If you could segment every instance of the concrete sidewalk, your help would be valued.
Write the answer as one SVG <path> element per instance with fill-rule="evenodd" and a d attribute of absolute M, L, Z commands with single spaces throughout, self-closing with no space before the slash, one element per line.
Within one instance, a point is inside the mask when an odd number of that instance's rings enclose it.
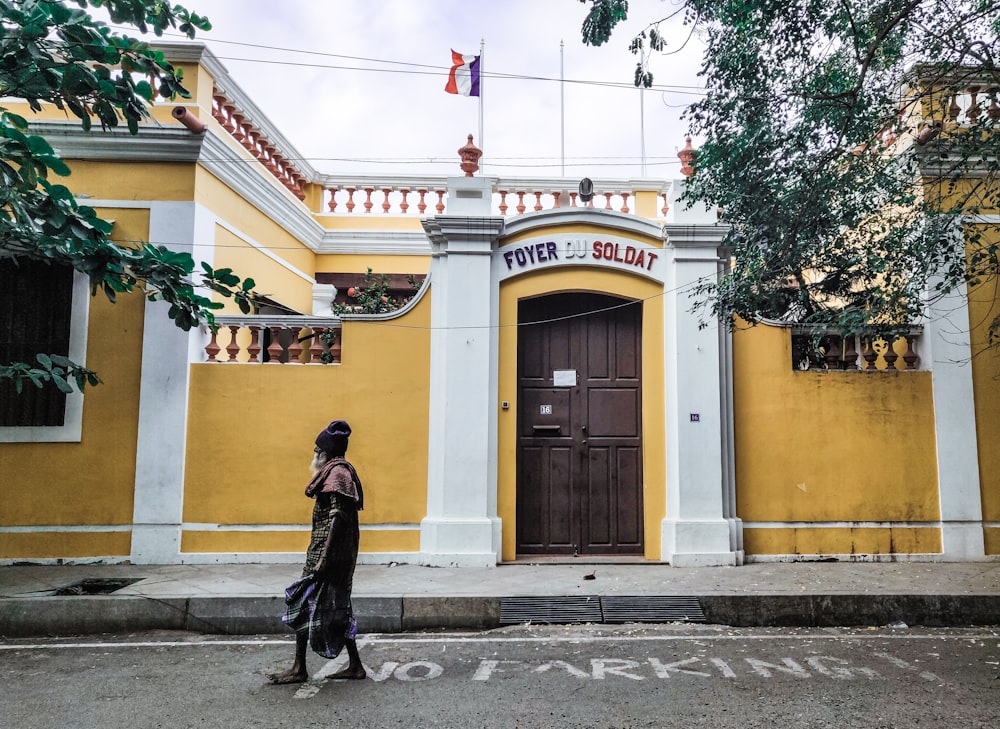
<path fill-rule="evenodd" d="M 492 568 L 437 568 L 408 565 L 358 565 L 353 600 L 363 633 L 444 628 L 489 628 L 539 609 L 584 606 L 625 603 L 642 611 L 679 602 L 696 608 L 687 618 L 737 626 L 808 626 L 909 624 L 934 626 L 1000 624 L 1000 561 L 968 563 L 757 563 L 739 567 L 673 568 L 664 564 L 575 561 L 506 564 Z M 236 634 L 282 633 L 283 589 L 300 576 L 298 565 L 142 565 L 0 566 L 0 635 L 8 637 L 113 633 L 160 629 Z M 75 585 L 83 592 L 102 587 L 114 593 L 59 596 L 58 590 Z M 600 611 L 585 620 L 617 622 Z M 521 605 L 528 613 L 511 612 L 513 604 Z"/>

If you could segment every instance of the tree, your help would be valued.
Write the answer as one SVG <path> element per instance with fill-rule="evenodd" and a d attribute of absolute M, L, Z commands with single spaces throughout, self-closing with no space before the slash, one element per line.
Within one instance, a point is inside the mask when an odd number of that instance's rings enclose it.
<path fill-rule="evenodd" d="M 0 98 L 24 100 L 35 113 L 47 103 L 78 118 L 84 130 L 90 130 L 95 119 L 104 129 L 124 123 L 135 135 L 155 98 L 189 97 L 179 72 L 146 43 L 115 31 L 89 14 L 89 8 L 103 8 L 114 23 L 130 25 L 142 33 L 160 34 L 173 28 L 189 36 L 211 27 L 207 19 L 161 0 L 0 0 Z M 198 291 L 203 288 L 235 299 L 246 313 L 253 304 L 253 280 L 241 280 L 228 269 L 215 270 L 204 263 L 196 274 L 192 256 L 147 243 L 137 245 L 119 244 L 111 239 L 112 224 L 100 219 L 93 209 L 81 204 L 66 186 L 53 182 L 52 177 L 70 175 L 70 169 L 43 137 L 31 134 L 28 120 L 0 106 L 0 259 L 42 261 L 54 265 L 68 265 L 89 277 L 92 294 L 100 290 L 114 303 L 118 294 L 139 290 L 149 299 L 169 302 L 168 314 L 184 331 L 200 324 L 214 325 L 212 310 L 223 307 Z M 57 353 L 38 352 L 35 362 L 0 362 L 0 381 L 11 380 L 19 393 L 26 381 L 39 386 L 50 381 L 65 392 L 99 382 L 97 374 Z"/>
<path fill-rule="evenodd" d="M 740 0 L 687 0 L 678 12 L 706 46 L 701 71 L 706 95 L 684 112 L 692 134 L 705 138 L 682 199 L 716 205 L 731 228 L 726 240 L 734 259 L 733 270 L 719 281 L 705 281 L 697 289 L 701 305 L 730 321 L 790 320 L 872 337 L 900 333 L 923 312 L 928 298 L 947 294 L 964 281 L 977 285 L 998 281 L 998 245 L 974 225 L 962 237 L 956 216 L 995 212 L 1000 206 L 1000 186 L 997 179 L 1000 74 L 996 66 L 1000 4 L 989 0 Z M 592 4 L 583 28 L 583 42 L 599 46 L 628 14 L 627 0 L 580 0 Z M 631 40 L 631 51 L 639 56 L 635 84 L 650 86 L 654 80 L 647 63 L 650 53 L 671 52 L 659 30 L 664 17 Z M 989 344 L 1000 345 L 999 316 L 989 326 Z"/>

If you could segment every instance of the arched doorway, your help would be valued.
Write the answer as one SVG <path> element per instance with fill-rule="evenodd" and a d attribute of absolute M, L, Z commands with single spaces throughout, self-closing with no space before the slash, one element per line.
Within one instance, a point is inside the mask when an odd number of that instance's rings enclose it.
<path fill-rule="evenodd" d="M 518 310 L 517 554 L 574 555 L 630 555 L 643 553 L 641 366 L 642 304 L 637 302 L 597 293 L 560 293 L 519 301 Z"/>

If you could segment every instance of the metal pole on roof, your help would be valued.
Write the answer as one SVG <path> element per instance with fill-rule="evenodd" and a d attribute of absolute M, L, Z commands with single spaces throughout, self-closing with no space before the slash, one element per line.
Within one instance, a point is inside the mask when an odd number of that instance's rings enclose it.
<path fill-rule="evenodd" d="M 565 116 L 564 93 L 565 80 L 564 71 L 564 41 L 560 40 L 560 127 L 561 149 L 561 175 L 565 178 Z"/>

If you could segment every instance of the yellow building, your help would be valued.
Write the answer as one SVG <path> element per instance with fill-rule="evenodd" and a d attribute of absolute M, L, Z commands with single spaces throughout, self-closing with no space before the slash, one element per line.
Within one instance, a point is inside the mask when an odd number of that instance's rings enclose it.
<path fill-rule="evenodd" d="M 349 455 L 364 480 L 367 499 L 362 518 L 361 561 L 472 565 L 576 555 L 659 561 L 678 566 L 806 559 L 975 560 L 1000 554 L 1000 356 L 979 352 L 998 304 L 991 290 L 964 291 L 932 306 L 907 338 L 871 347 L 830 334 L 824 363 L 803 358 L 797 345 L 811 333 L 779 325 L 701 327 L 687 292 L 729 266 L 715 212 L 675 206 L 684 180 L 596 180 L 591 201 L 576 180 L 382 176 L 340 178 L 310 168 L 203 46 L 165 45 L 191 87 L 191 100 L 159 106 L 140 134 L 84 132 L 55 113 L 31 121 L 73 165 L 73 190 L 113 222 L 116 240 L 161 243 L 255 279 L 265 305 L 257 315 L 221 314 L 219 333 L 179 331 L 161 306 L 131 295 L 111 306 L 78 275 L 63 282 L 69 353 L 100 373 L 105 384 L 67 397 L 53 420 L 0 425 L 0 562 L 125 561 L 139 563 L 298 562 L 307 543 L 311 504 L 303 495 L 314 436 L 332 419 L 347 419 L 354 431 Z M 383 275 L 406 304 L 388 314 L 332 313 L 369 270 Z M 998 219 L 967 222 L 996 227 Z"/>

